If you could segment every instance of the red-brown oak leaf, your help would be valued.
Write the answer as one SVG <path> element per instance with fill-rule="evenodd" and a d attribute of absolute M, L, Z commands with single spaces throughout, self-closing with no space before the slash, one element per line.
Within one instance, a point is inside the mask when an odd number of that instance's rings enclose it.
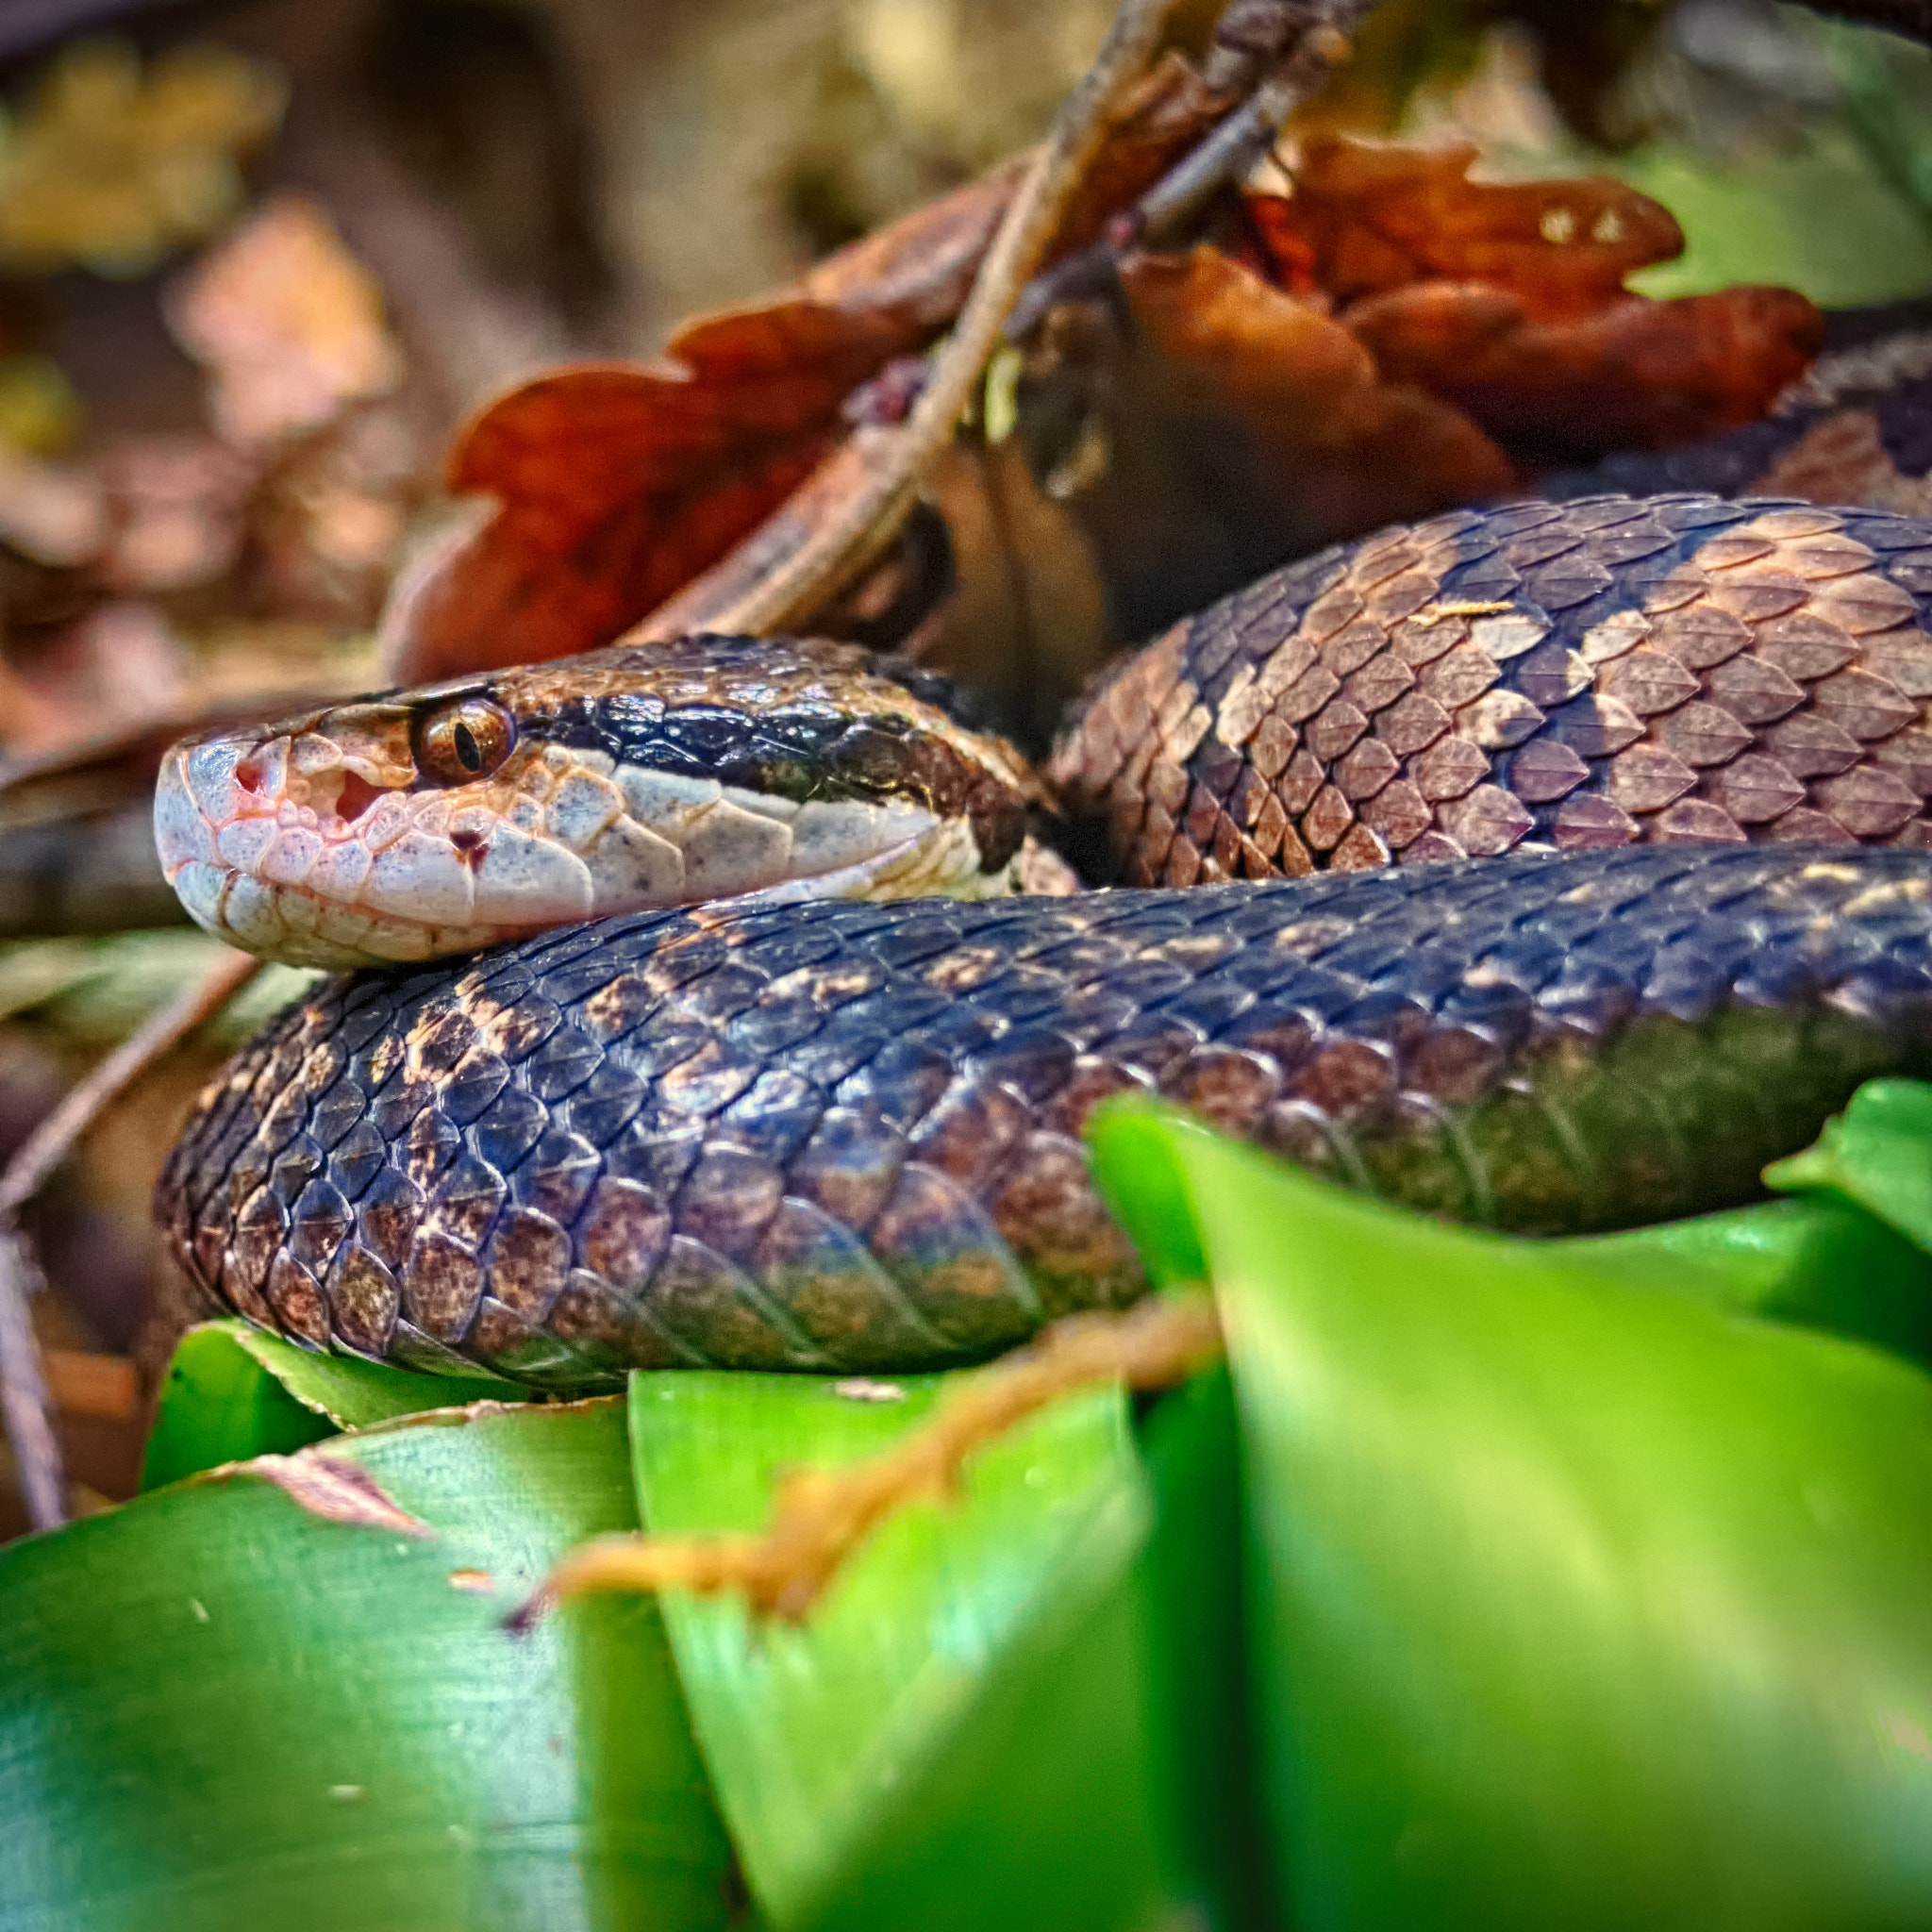
<path fill-rule="evenodd" d="M 1684 246 L 1683 233 L 1668 209 L 1618 179 L 1591 176 L 1514 183 L 1483 183 L 1467 179 L 1478 152 L 1474 146 L 1406 147 L 1334 139 L 1311 145 L 1296 165 L 1292 198 L 1253 194 L 1248 211 L 1286 286 L 1307 276 L 1339 306 L 1428 279 L 1475 282 L 1514 293 L 1533 319 L 1550 320 L 1590 312 L 1623 294 L 1625 277 L 1640 268 L 1676 258 Z"/>
<path fill-rule="evenodd" d="M 1024 156 L 826 258 L 793 286 L 761 302 L 701 317 L 681 327 L 654 364 L 567 368 L 538 378 L 491 404 L 455 440 L 446 472 L 450 490 L 494 496 L 500 508 L 475 534 L 430 559 L 392 602 L 385 623 L 386 658 L 407 682 L 569 654 L 607 641 L 658 607 L 758 527 L 841 442 L 845 397 L 893 358 L 924 347 L 957 314 L 1025 163 Z M 1112 127 L 1057 237 L 1057 254 L 1082 246 L 1197 138 L 1219 106 L 1186 62 L 1171 55 L 1147 75 Z"/>
<path fill-rule="evenodd" d="M 499 508 L 471 539 L 441 558 L 394 612 L 403 633 L 388 640 L 394 674 L 408 682 L 571 654 L 608 641 L 719 558 L 804 482 L 839 440 L 842 400 L 886 361 L 924 343 L 958 306 L 1010 191 L 1010 171 L 1002 171 L 842 253 L 778 300 L 703 317 L 678 331 L 657 364 L 571 367 L 534 379 L 488 406 L 454 442 L 445 475 L 452 491 L 494 496 Z"/>
<path fill-rule="evenodd" d="M 1591 313 L 1559 321 L 1538 321 L 1510 291 L 1471 283 L 1428 282 L 1399 289 L 1355 305 L 1341 319 L 1390 380 L 1411 383 L 1462 409 L 1526 465 L 1590 460 L 1617 449 L 1669 447 L 1757 420 L 1810 362 L 1823 342 L 1823 318 L 1809 300 L 1787 289 L 1744 287 L 1664 302 L 1627 293 Z"/>
<path fill-rule="evenodd" d="M 1507 490 L 1516 475 L 1498 446 L 1460 412 L 1409 384 L 1389 381 L 1361 344 L 1319 308 L 1284 292 L 1208 243 L 1185 254 L 1134 254 L 1122 264 L 1122 280 L 1135 326 L 1094 386 L 1108 454 L 1083 487 L 1063 492 L 1098 556 L 1118 633 L 1137 635 L 1285 558 L 1347 535 Z"/>

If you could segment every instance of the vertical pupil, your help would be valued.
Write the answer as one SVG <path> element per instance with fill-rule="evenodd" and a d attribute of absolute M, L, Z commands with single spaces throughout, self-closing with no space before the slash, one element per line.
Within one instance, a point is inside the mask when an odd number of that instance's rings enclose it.
<path fill-rule="evenodd" d="M 467 724 L 459 721 L 454 724 L 452 736 L 457 757 L 466 771 L 478 772 L 483 762 L 482 754 L 475 737 Z"/>

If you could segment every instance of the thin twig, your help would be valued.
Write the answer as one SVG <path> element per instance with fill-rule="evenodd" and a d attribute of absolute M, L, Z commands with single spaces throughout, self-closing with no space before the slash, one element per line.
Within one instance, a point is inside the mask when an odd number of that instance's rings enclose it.
<path fill-rule="evenodd" d="M 1181 0 L 1124 0 L 1091 69 L 1062 106 L 1052 132 L 1021 182 L 977 274 L 971 294 L 912 413 L 902 426 L 874 433 L 880 448 L 868 482 L 798 549 L 713 622 L 719 631 L 760 636 L 802 621 L 849 584 L 889 546 L 912 506 L 923 472 L 952 434 L 1018 292 L 1036 269 L 1126 92 L 1148 68 L 1169 17 Z"/>
<path fill-rule="evenodd" d="M 558 1603 L 588 1593 L 682 1589 L 704 1594 L 741 1591 L 755 1614 L 801 1621 L 851 1555 L 890 1517 L 910 1501 L 956 1492 L 965 1457 L 1073 1390 L 1116 1380 L 1141 1391 L 1173 1387 L 1220 1355 L 1221 1334 L 1212 1302 L 1203 1294 L 1152 1299 L 1124 1313 L 1074 1316 L 1042 1332 L 1033 1344 L 958 1385 L 929 1419 L 887 1452 L 837 1472 L 808 1471 L 788 1477 L 778 1489 L 773 1526 L 763 1536 L 607 1537 L 587 1542 L 566 1556 L 538 1592 L 509 1619 L 512 1629 L 525 1629 Z"/>
<path fill-rule="evenodd" d="M 1351 54 L 1350 37 L 1376 0 L 1327 0 L 1282 58 L 1263 75 L 1252 94 L 1148 191 L 1133 208 L 1111 221 L 1103 238 L 1033 280 L 1013 305 L 1004 327 L 1013 341 L 1026 335 L 1056 303 L 1111 286 L 1118 258 L 1129 246 L 1168 246 L 1184 234 L 1219 192 L 1243 179 L 1274 142 L 1287 120 Z"/>
<path fill-rule="evenodd" d="M 29 1307 L 30 1300 L 41 1285 L 40 1270 L 25 1239 L 12 1224 L 0 1223 L 0 1413 L 15 1458 L 19 1484 L 31 1524 L 38 1530 L 56 1527 L 65 1521 L 64 1475 L 59 1449 L 52 1429 L 48 1398 Z"/>
<path fill-rule="evenodd" d="M 0 1218 L 14 1216 L 102 1111 L 145 1069 L 224 1006 L 262 969 L 262 960 L 231 951 L 211 966 L 204 977 L 143 1021 L 137 1030 L 95 1066 L 36 1127 L 0 1174 Z"/>
<path fill-rule="evenodd" d="M 94 1120 L 144 1070 L 217 1010 L 259 971 L 261 962 L 237 952 L 225 956 L 203 978 L 149 1018 L 68 1093 L 19 1148 L 0 1177 L 0 1413 L 18 1465 L 20 1486 L 34 1527 L 54 1528 L 65 1520 L 62 1459 L 50 1424 L 48 1394 L 28 1304 L 42 1281 L 38 1261 L 17 1224 L 17 1214 Z"/>

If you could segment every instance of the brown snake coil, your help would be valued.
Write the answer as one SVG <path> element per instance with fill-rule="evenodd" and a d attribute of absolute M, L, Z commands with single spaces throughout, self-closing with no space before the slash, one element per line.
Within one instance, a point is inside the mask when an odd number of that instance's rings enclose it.
<path fill-rule="evenodd" d="M 447 966 L 329 981 L 247 1050 L 207 1093 L 163 1178 L 158 1208 L 189 1271 L 235 1307 L 301 1341 L 431 1366 L 474 1360 L 558 1389 L 608 1384 L 633 1364 L 892 1368 L 974 1357 L 1021 1338 L 1047 1313 L 1138 1292 L 1139 1267 L 1096 1198 L 1078 1133 L 1090 1107 L 1123 1089 L 1158 1091 L 1296 1158 L 1446 1215 L 1540 1230 L 1605 1225 L 1748 1197 L 1762 1161 L 1805 1141 L 1862 1075 L 1925 1064 L 1929 862 L 1913 850 L 1821 855 L 1812 844 L 1920 846 L 1929 836 L 1932 525 L 1888 513 L 1680 495 L 1464 511 L 1294 564 L 1182 624 L 1102 686 L 1058 747 L 1053 770 L 1074 808 L 1103 813 L 1130 881 L 1167 888 L 1273 876 L 1271 887 L 958 903 L 708 905 L 565 929 Z M 858 745 L 841 782 L 856 800 L 895 763 L 932 824 L 1011 824 L 914 701 L 874 692 L 858 725 L 836 704 L 729 712 L 701 672 L 728 659 L 752 690 L 751 646 L 692 640 L 671 654 L 688 698 L 621 690 L 600 657 L 601 701 L 575 704 L 569 662 L 540 675 L 556 703 L 516 710 L 527 836 L 596 843 L 676 780 L 756 817 L 755 779 L 801 813 L 814 783 L 802 746 Z M 525 673 L 383 703 L 396 745 L 453 742 L 451 704 L 495 703 Z M 463 811 L 463 786 L 397 755 L 392 815 Z M 739 803 L 695 774 L 697 737 L 724 754 Z M 551 753 L 591 775 L 552 820 Z M 329 770 L 328 715 L 305 725 L 310 772 Z M 226 741 L 209 769 L 246 772 L 253 751 Z"/>

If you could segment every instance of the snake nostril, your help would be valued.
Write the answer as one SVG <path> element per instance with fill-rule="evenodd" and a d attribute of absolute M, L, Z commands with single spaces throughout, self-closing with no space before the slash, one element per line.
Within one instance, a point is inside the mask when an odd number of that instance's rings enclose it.
<path fill-rule="evenodd" d="M 384 792 L 384 789 L 374 785 L 354 771 L 345 774 L 336 804 L 337 818 L 344 824 L 352 824 L 358 820 Z"/>
<path fill-rule="evenodd" d="M 233 772 L 234 781 L 242 788 L 252 792 L 259 793 L 263 790 L 264 774 L 261 761 L 258 755 L 250 755 L 237 763 Z"/>

